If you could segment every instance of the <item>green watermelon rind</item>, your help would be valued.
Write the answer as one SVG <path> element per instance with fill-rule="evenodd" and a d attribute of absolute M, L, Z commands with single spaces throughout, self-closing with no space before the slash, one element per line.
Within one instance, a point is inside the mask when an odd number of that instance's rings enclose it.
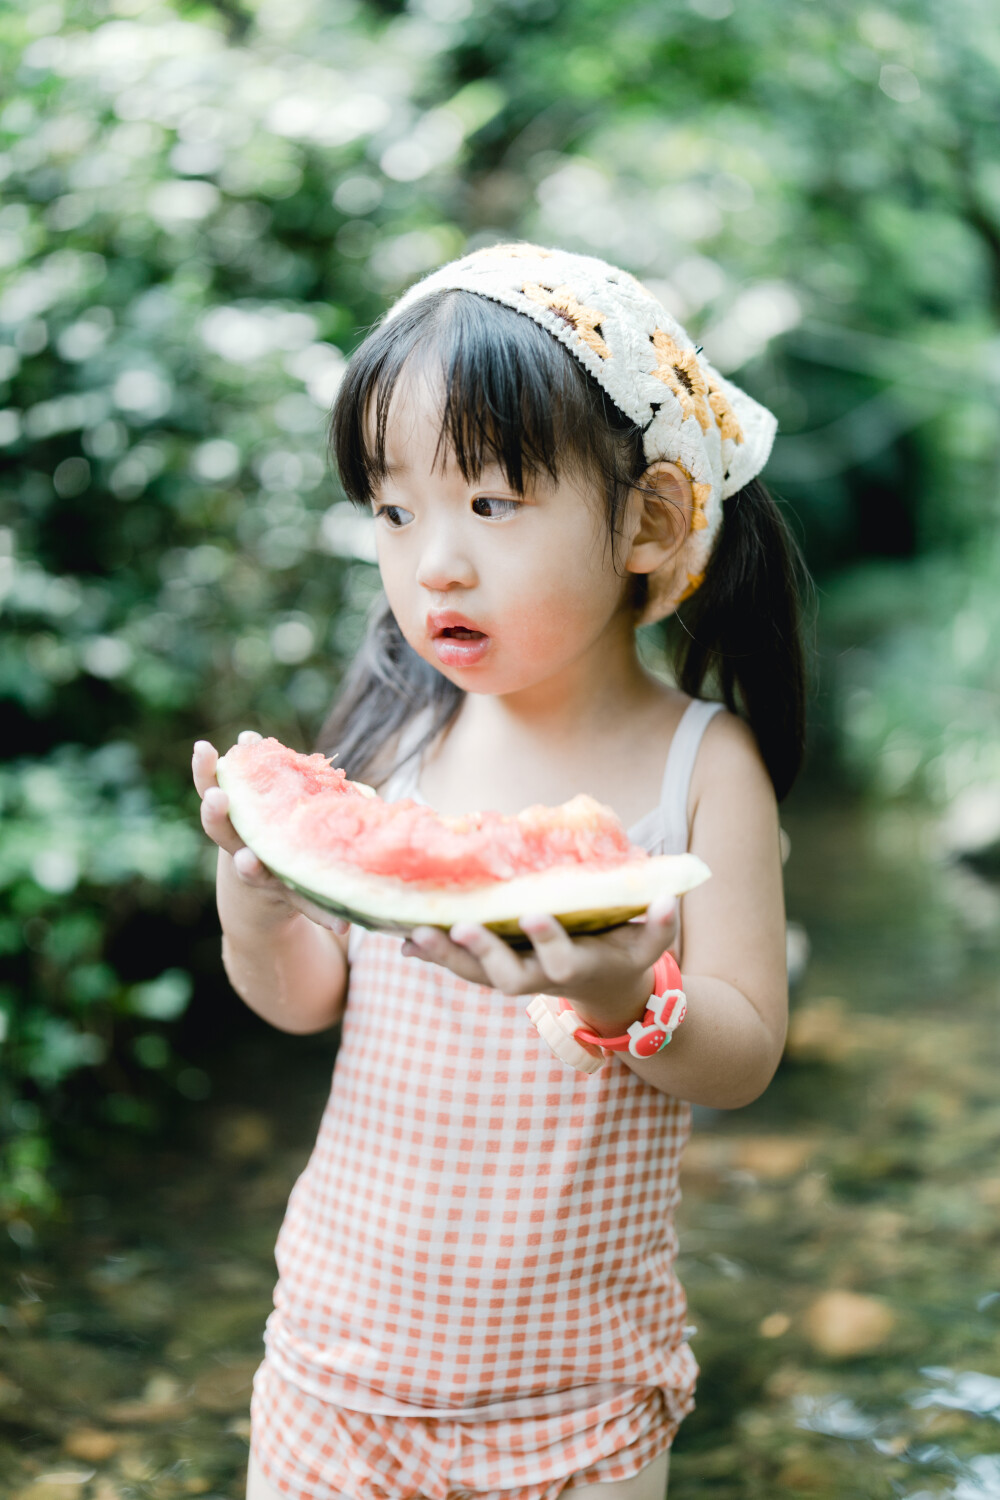
<path fill-rule="evenodd" d="M 256 815 L 252 797 L 243 797 L 239 778 L 221 757 L 217 766 L 217 781 L 230 798 L 229 819 L 246 845 L 279 880 L 324 911 L 370 930 L 406 934 L 417 926 L 431 926 L 446 930 L 460 922 L 482 924 L 513 942 L 527 942 L 517 923 L 527 913 L 551 913 L 573 936 L 607 931 L 640 915 L 661 895 L 683 895 L 711 876 L 706 864 L 693 854 L 653 856 L 612 867 L 560 866 L 476 887 L 425 886 L 373 874 L 347 864 L 324 862 L 313 855 L 290 852 L 280 830 Z"/>

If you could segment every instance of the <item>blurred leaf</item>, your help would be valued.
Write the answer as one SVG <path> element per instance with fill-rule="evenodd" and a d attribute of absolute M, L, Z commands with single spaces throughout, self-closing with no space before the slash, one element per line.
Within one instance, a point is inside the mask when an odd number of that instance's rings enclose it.
<path fill-rule="evenodd" d="M 171 969 L 161 974 L 157 979 L 130 988 L 126 996 L 126 1008 L 135 1014 L 150 1019 L 166 1021 L 174 1020 L 184 1012 L 191 997 L 192 985 L 190 975 L 183 970 Z"/>

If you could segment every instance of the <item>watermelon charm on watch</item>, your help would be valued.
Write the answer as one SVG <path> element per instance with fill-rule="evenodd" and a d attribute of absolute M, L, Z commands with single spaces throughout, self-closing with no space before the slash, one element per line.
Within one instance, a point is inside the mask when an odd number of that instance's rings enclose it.
<path fill-rule="evenodd" d="M 654 965 L 654 989 L 642 1018 L 632 1023 L 620 1037 L 604 1037 L 587 1029 L 565 998 L 558 998 L 556 1012 L 550 1008 L 549 997 L 536 994 L 526 1009 L 529 1017 L 556 1056 L 578 1071 L 591 1074 L 599 1070 L 608 1056 L 615 1051 L 627 1051 L 639 1059 L 655 1056 L 669 1044 L 674 1033 L 686 1016 L 686 999 L 678 966 L 672 955 L 666 952 Z"/>

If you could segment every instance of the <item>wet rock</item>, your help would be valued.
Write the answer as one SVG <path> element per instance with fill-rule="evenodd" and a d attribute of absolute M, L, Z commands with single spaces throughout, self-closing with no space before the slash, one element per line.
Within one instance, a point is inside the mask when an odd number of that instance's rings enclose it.
<path fill-rule="evenodd" d="M 784 1221 L 787 1211 L 787 1199 L 783 1193 L 766 1191 L 758 1185 L 745 1198 L 743 1209 L 748 1224 L 760 1225 L 771 1224 L 780 1219 Z"/>
<path fill-rule="evenodd" d="M 283 1208 L 286 1203 L 295 1180 L 295 1174 L 282 1166 L 273 1170 L 262 1170 L 258 1176 L 246 1186 L 241 1193 L 241 1200 L 246 1210 L 251 1213 L 262 1212 L 268 1213 Z"/>
<path fill-rule="evenodd" d="M 853 1020 L 840 998 L 829 997 L 809 1001 L 793 1009 L 790 1019 L 785 1051 L 788 1056 L 796 1060 L 824 1062 L 838 1064 L 856 1050 L 857 1038 Z"/>
<path fill-rule="evenodd" d="M 758 1333 L 764 1338 L 773 1339 L 783 1336 L 791 1326 L 791 1318 L 785 1312 L 775 1312 L 764 1317 L 758 1326 Z"/>
<path fill-rule="evenodd" d="M 176 1295 L 174 1290 L 164 1279 L 146 1275 L 136 1280 L 100 1287 L 101 1299 L 121 1324 L 130 1328 L 146 1330 L 162 1327 L 171 1321 L 175 1308 Z"/>
<path fill-rule="evenodd" d="M 224 1293 L 253 1291 L 270 1294 L 274 1278 L 267 1270 L 254 1263 L 234 1261 L 224 1261 L 212 1266 L 210 1272 L 213 1281 Z"/>
<path fill-rule="evenodd" d="M 156 1372 L 148 1378 L 141 1398 L 116 1402 L 105 1406 L 101 1412 L 105 1420 L 125 1425 L 152 1425 L 185 1417 L 191 1412 L 191 1402 L 185 1389 L 175 1377 L 165 1372 Z"/>
<path fill-rule="evenodd" d="M 777 1476 L 778 1492 L 782 1494 L 831 1494 L 829 1462 L 825 1455 L 798 1448 L 787 1451 L 783 1466 Z"/>
<path fill-rule="evenodd" d="M 770 1398 L 783 1402 L 807 1395 L 816 1397 L 835 1393 L 839 1387 L 835 1378 L 827 1372 L 817 1369 L 805 1369 L 793 1363 L 786 1363 L 781 1365 L 768 1376 L 764 1384 L 764 1389 Z"/>
<path fill-rule="evenodd" d="M 81 1393 L 88 1403 L 119 1394 L 122 1384 L 122 1362 L 103 1350 L 74 1340 L 29 1338 L 17 1340 L 11 1347 L 11 1353 L 30 1405 L 47 1407 L 62 1405 L 79 1410 Z"/>
<path fill-rule="evenodd" d="M 1000 1177 L 995 1176 L 985 1178 L 975 1185 L 974 1191 L 979 1201 L 986 1206 L 1000 1208 Z"/>
<path fill-rule="evenodd" d="M 222 1112 L 216 1122 L 213 1134 L 213 1153 L 226 1162 L 240 1164 L 259 1160 L 268 1154 L 273 1144 L 273 1126 L 269 1117 L 261 1112 L 247 1109 L 233 1109 Z"/>
<path fill-rule="evenodd" d="M 107 1476 L 99 1476 L 95 1481 L 91 1491 L 91 1500 L 123 1500 L 123 1490 L 113 1479 Z"/>
<path fill-rule="evenodd" d="M 203 1410 L 216 1413 L 232 1413 L 245 1411 L 249 1406 L 253 1376 L 260 1363 L 260 1356 L 241 1358 L 211 1366 L 202 1372 L 195 1381 L 192 1394 L 196 1405 Z"/>
<path fill-rule="evenodd" d="M 972 1424 L 968 1415 L 958 1411 L 937 1410 L 923 1415 L 920 1425 L 922 1437 L 939 1437 L 963 1434 L 969 1430 Z"/>
<path fill-rule="evenodd" d="M 122 1477 L 131 1484 L 147 1484 L 154 1478 L 157 1472 L 157 1464 L 152 1458 L 140 1452 L 134 1452 L 121 1455 L 118 1466 Z"/>
<path fill-rule="evenodd" d="M 820 1171 L 810 1171 L 797 1181 L 793 1188 L 794 1202 L 799 1209 L 810 1215 L 814 1214 L 819 1208 L 828 1206 L 830 1196 L 830 1186 L 827 1174 Z"/>
<path fill-rule="evenodd" d="M 95 1475 L 95 1469 L 77 1467 L 51 1470 L 40 1475 L 24 1488 L 17 1492 L 17 1500 L 80 1500 L 84 1487 Z"/>
<path fill-rule="evenodd" d="M 706 1188 L 716 1187 L 731 1166 L 734 1144 L 731 1138 L 715 1137 L 704 1134 L 695 1134 L 689 1141 L 683 1154 L 681 1170 L 684 1183 L 688 1189 L 694 1186 Z"/>
<path fill-rule="evenodd" d="M 44 1321 L 46 1312 L 45 1304 L 40 1300 L 21 1302 L 16 1305 L 16 1312 L 21 1325 L 28 1329 L 40 1328 Z"/>
<path fill-rule="evenodd" d="M 738 1141 L 733 1156 L 733 1164 L 740 1169 L 751 1172 L 758 1177 L 775 1180 L 785 1179 L 797 1175 L 811 1159 L 816 1149 L 816 1143 L 808 1139 L 774 1135 L 776 1136 L 743 1137 Z"/>
<path fill-rule="evenodd" d="M 100 1414 L 103 1420 L 125 1426 L 136 1424 L 151 1425 L 183 1419 L 191 1412 L 190 1404 L 183 1400 L 160 1403 L 150 1403 L 137 1399 L 108 1403 L 102 1408 Z"/>
<path fill-rule="evenodd" d="M 70 1430 L 63 1439 L 63 1449 L 70 1457 L 92 1463 L 99 1463 L 103 1462 L 118 1452 L 121 1446 L 121 1436 L 93 1427 L 78 1427 Z"/>
<path fill-rule="evenodd" d="M 272 1302 L 270 1290 L 254 1294 L 230 1294 L 224 1298 L 193 1298 L 182 1308 L 174 1326 L 174 1338 L 191 1354 L 206 1353 L 227 1348 L 247 1347 L 251 1342 L 259 1342 Z"/>
<path fill-rule="evenodd" d="M 896 1314 L 886 1303 L 876 1298 L 845 1290 L 834 1289 L 825 1292 L 809 1306 L 803 1320 L 803 1328 L 808 1341 L 816 1351 L 831 1359 L 846 1359 L 869 1353 L 882 1347 L 896 1327 Z"/>

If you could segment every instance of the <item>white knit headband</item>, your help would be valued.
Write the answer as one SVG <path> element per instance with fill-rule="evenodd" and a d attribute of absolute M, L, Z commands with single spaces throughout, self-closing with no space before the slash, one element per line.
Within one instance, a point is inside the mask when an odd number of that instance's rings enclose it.
<path fill-rule="evenodd" d="M 607 392 L 620 410 L 642 428 L 644 453 L 649 465 L 660 459 L 677 463 L 691 479 L 693 499 L 692 528 L 680 557 L 649 577 L 649 597 L 640 622 L 649 623 L 668 615 L 700 585 L 722 521 L 722 502 L 761 471 L 770 452 L 777 424 L 773 414 L 713 369 L 681 326 L 634 276 L 597 258 L 520 242 L 486 247 L 443 266 L 409 288 L 387 312 L 385 322 L 429 293 L 447 289 L 467 290 L 499 302 L 529 316 L 563 343 Z"/>

